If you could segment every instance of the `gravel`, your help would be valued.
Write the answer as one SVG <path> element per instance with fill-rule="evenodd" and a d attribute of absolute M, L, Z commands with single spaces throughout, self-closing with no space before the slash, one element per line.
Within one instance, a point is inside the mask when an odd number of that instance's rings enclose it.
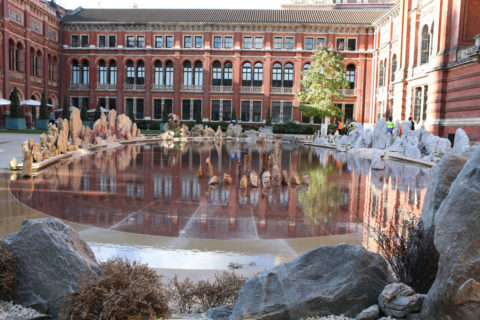
<path fill-rule="evenodd" d="M 37 317 L 40 315 L 36 310 L 29 308 L 24 307 L 20 305 L 16 305 L 11 302 L 1 301 L 0 299 L 0 320 L 15 319 L 27 319 Z"/>

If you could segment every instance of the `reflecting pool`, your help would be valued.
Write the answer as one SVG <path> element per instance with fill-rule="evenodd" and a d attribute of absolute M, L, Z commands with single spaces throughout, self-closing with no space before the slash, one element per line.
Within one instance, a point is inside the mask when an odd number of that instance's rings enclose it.
<path fill-rule="evenodd" d="M 215 260 L 217 252 L 230 252 L 228 259 L 247 265 L 249 260 L 266 267 L 276 264 L 276 255 L 265 251 L 250 253 L 235 260 L 237 241 L 253 241 L 251 247 L 255 248 L 264 239 L 273 245 L 282 241 L 304 241 L 314 247 L 321 238 L 339 236 L 338 242 L 345 242 L 345 236 L 357 235 L 356 241 L 368 248 L 375 249 L 365 225 L 387 228 L 399 223 L 406 212 L 419 216 L 431 170 L 410 164 L 387 161 L 385 171 L 370 170 L 370 160 L 346 153 L 337 153 L 333 150 L 285 144 L 276 145 L 261 145 L 233 142 L 228 142 L 222 145 L 206 143 L 158 144 L 132 145 L 94 152 L 90 155 L 71 159 L 48 168 L 31 179 L 18 179 L 10 182 L 10 190 L 19 201 L 36 210 L 87 227 L 94 227 L 95 234 L 90 233 L 89 243 L 96 253 L 105 258 L 118 254 L 128 256 L 145 254 L 144 260 L 153 261 L 163 255 L 174 261 L 180 261 L 182 256 L 192 260 L 191 251 L 185 249 L 189 240 L 204 241 L 210 255 L 197 261 Z M 278 186 L 241 189 L 239 174 L 249 166 L 258 173 L 272 166 L 265 160 L 269 154 L 275 154 L 279 167 L 289 173 L 309 174 L 310 186 Z M 134 252 L 129 243 L 122 246 L 104 244 L 109 241 L 102 237 L 103 230 L 115 233 L 116 237 L 136 235 L 146 236 L 160 236 L 162 253 L 146 244 L 143 251 Z M 208 178 L 199 179 L 196 174 L 201 163 L 207 173 L 206 158 L 211 159 L 214 171 L 220 182 L 217 186 L 208 186 Z M 238 240 L 232 245 L 221 244 L 226 248 L 217 249 L 214 240 Z M 222 184 L 224 172 L 233 177 L 233 185 Z M 287 260 L 308 249 L 308 245 L 286 256 Z M 245 165 L 245 158 L 250 159 L 251 164 Z M 158 267 L 171 267 L 159 262 Z M 211 268 L 208 264 L 201 268 Z"/>

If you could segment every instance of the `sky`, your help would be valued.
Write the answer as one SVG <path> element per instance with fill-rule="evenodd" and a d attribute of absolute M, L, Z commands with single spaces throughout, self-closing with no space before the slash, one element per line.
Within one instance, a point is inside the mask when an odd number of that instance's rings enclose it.
<path fill-rule="evenodd" d="M 162 0 L 158 1 L 146 0 L 84 0 L 80 1 L 76 0 L 57 0 L 56 2 L 67 9 L 75 9 L 80 6 L 84 8 L 133 8 L 136 3 L 138 8 L 214 8 L 247 9 L 280 9 L 280 5 L 283 3 L 289 3 L 289 0 L 242 0 L 238 1 L 226 0 L 178 0 L 168 1 Z"/>

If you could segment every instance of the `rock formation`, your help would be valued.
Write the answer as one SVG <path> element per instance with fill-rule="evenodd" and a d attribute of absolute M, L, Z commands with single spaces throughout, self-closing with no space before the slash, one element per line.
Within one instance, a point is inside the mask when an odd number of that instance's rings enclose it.
<path fill-rule="evenodd" d="M 211 128 L 207 126 L 203 131 L 203 135 L 204 137 L 213 138 L 215 137 L 215 131 Z"/>
<path fill-rule="evenodd" d="M 93 128 L 93 133 L 95 136 L 96 137 L 106 138 L 109 128 L 109 124 L 107 123 L 107 119 L 104 113 L 101 113 L 101 115 L 99 119 L 94 123 Z"/>
<path fill-rule="evenodd" d="M 29 139 L 22 144 L 23 162 L 23 169 L 22 174 L 25 176 L 31 176 L 32 174 L 33 157 L 32 153 L 33 143 L 34 145 L 33 139 Z"/>
<path fill-rule="evenodd" d="M 378 149 L 385 149 L 387 144 L 386 121 L 383 117 L 375 124 L 373 132 L 373 136 L 372 147 Z"/>
<path fill-rule="evenodd" d="M 116 133 L 117 139 L 130 140 L 132 139 L 131 134 L 131 130 L 132 124 L 131 119 L 124 114 L 120 114 L 117 118 L 117 122 L 116 126 L 117 130 Z"/>
<path fill-rule="evenodd" d="M 415 293 L 413 289 L 407 285 L 402 283 L 393 283 L 386 286 L 381 293 L 378 299 L 378 303 L 382 311 L 388 316 L 399 318 L 404 318 L 409 314 L 415 312 L 419 310 L 422 304 L 422 300 L 419 294 Z"/>
<path fill-rule="evenodd" d="M 385 153 L 383 151 L 379 150 L 374 150 L 372 154 L 371 163 L 371 167 L 372 169 L 381 170 L 385 169 L 385 164 L 384 157 Z"/>
<path fill-rule="evenodd" d="M 470 150 L 470 143 L 469 139 L 467 135 L 463 129 L 460 128 L 456 130 L 455 136 L 454 143 L 452 151 L 455 154 L 461 154 L 466 152 Z"/>
<path fill-rule="evenodd" d="M 235 124 L 230 123 L 227 128 L 226 135 L 227 137 L 231 137 L 235 138 L 236 137 L 240 137 L 242 133 L 243 129 L 241 125 L 239 124 L 233 125 Z"/>
<path fill-rule="evenodd" d="M 168 116 L 169 125 L 171 130 L 175 131 L 180 130 L 180 117 L 173 113 L 170 113 Z"/>
<path fill-rule="evenodd" d="M 70 132 L 72 139 L 72 144 L 79 145 L 81 142 L 81 135 L 83 130 L 83 126 L 82 121 L 80 115 L 80 111 L 78 108 L 74 107 L 70 115 Z M 66 137 L 68 140 L 68 130 L 67 133 L 67 137 Z M 62 130 L 63 128 L 59 129 Z"/>

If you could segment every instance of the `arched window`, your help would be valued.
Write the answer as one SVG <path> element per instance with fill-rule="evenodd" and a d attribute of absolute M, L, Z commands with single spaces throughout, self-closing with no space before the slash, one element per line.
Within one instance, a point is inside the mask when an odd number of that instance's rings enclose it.
<path fill-rule="evenodd" d="M 421 64 L 428 63 L 430 54 L 430 36 L 429 32 L 428 27 L 429 26 L 425 25 L 422 30 L 421 41 Z"/>
<path fill-rule="evenodd" d="M 88 84 L 89 82 L 89 62 L 86 60 L 84 60 L 82 64 L 82 83 L 84 84 Z"/>
<path fill-rule="evenodd" d="M 183 85 L 186 86 L 191 86 L 192 84 L 192 66 L 190 62 L 189 61 L 185 61 L 183 67 Z"/>
<path fill-rule="evenodd" d="M 307 64 L 304 64 L 303 68 L 303 72 L 305 72 L 309 70 L 311 66 L 310 63 L 305 63 Z"/>
<path fill-rule="evenodd" d="M 203 66 L 201 62 L 199 61 L 197 61 L 194 66 L 194 83 L 192 83 L 196 86 L 202 86 L 203 84 Z"/>
<path fill-rule="evenodd" d="M 391 75 L 391 82 L 394 82 L 395 80 L 395 73 L 397 70 L 397 58 L 395 54 L 394 54 L 392 58 Z"/>
<path fill-rule="evenodd" d="M 15 54 L 15 71 L 23 73 L 24 71 L 24 51 L 23 47 L 21 43 L 18 43 L 16 47 Z"/>
<path fill-rule="evenodd" d="M 354 89 L 355 88 L 356 74 L 356 68 L 354 64 L 350 64 L 347 66 L 346 75 L 346 79 L 349 83 L 350 89 Z"/>
<path fill-rule="evenodd" d="M 41 51 L 37 51 L 37 53 L 35 56 L 36 61 L 35 66 L 35 76 L 40 77 L 42 76 L 42 55 Z"/>
<path fill-rule="evenodd" d="M 223 85 L 226 86 L 232 86 L 233 71 L 233 66 L 231 62 L 227 62 L 224 64 L 223 77 Z"/>
<path fill-rule="evenodd" d="M 15 70 L 15 63 L 16 49 L 15 42 L 14 44 L 13 40 L 9 40 L 9 70 Z"/>
<path fill-rule="evenodd" d="M 104 60 L 100 60 L 99 64 L 98 75 L 98 83 L 101 84 L 107 84 L 107 66 Z"/>
<path fill-rule="evenodd" d="M 293 66 L 291 63 L 287 63 L 284 68 L 284 77 L 283 86 L 286 87 L 293 87 L 293 75 L 294 73 Z"/>
<path fill-rule="evenodd" d="M 30 75 L 35 76 L 36 70 L 36 65 L 37 61 L 36 54 L 33 48 L 31 48 L 30 53 Z"/>
<path fill-rule="evenodd" d="M 161 62 L 162 61 L 156 61 L 154 67 L 154 84 L 157 85 L 163 85 L 163 66 Z"/>
<path fill-rule="evenodd" d="M 273 65 L 272 78 L 272 87 L 281 87 L 282 85 L 282 67 L 280 63 L 276 63 Z"/>
<path fill-rule="evenodd" d="M 133 62 L 134 61 L 128 60 L 126 66 L 126 84 L 134 84 L 135 82 L 135 68 Z"/>
<path fill-rule="evenodd" d="M 137 79 L 136 84 L 138 84 L 143 85 L 145 82 L 145 66 L 144 62 L 140 60 L 137 65 Z"/>
<path fill-rule="evenodd" d="M 221 85 L 222 77 L 222 70 L 220 62 L 216 61 L 213 63 L 212 72 L 212 86 L 219 86 Z"/>
<path fill-rule="evenodd" d="M 381 88 L 384 84 L 384 75 L 385 71 L 384 69 L 384 65 L 383 61 L 380 61 L 379 74 L 379 85 Z"/>
<path fill-rule="evenodd" d="M 80 84 L 80 80 L 81 76 L 80 77 L 81 71 L 81 69 L 79 64 L 77 60 L 73 60 L 72 65 L 72 84 Z"/>
<path fill-rule="evenodd" d="M 109 80 L 108 78 L 109 84 L 116 85 L 117 81 L 117 69 L 116 62 L 112 60 L 109 65 Z"/>
<path fill-rule="evenodd" d="M 251 86 L 252 82 L 252 67 L 250 63 L 249 62 L 245 62 L 242 67 L 242 86 Z"/>
<path fill-rule="evenodd" d="M 172 62 L 171 61 L 167 61 L 165 69 L 165 85 L 172 86 L 173 84 L 173 77 L 174 67 Z"/>
<path fill-rule="evenodd" d="M 253 86 L 260 87 L 263 85 L 263 67 L 262 63 L 258 62 L 254 64 Z"/>

